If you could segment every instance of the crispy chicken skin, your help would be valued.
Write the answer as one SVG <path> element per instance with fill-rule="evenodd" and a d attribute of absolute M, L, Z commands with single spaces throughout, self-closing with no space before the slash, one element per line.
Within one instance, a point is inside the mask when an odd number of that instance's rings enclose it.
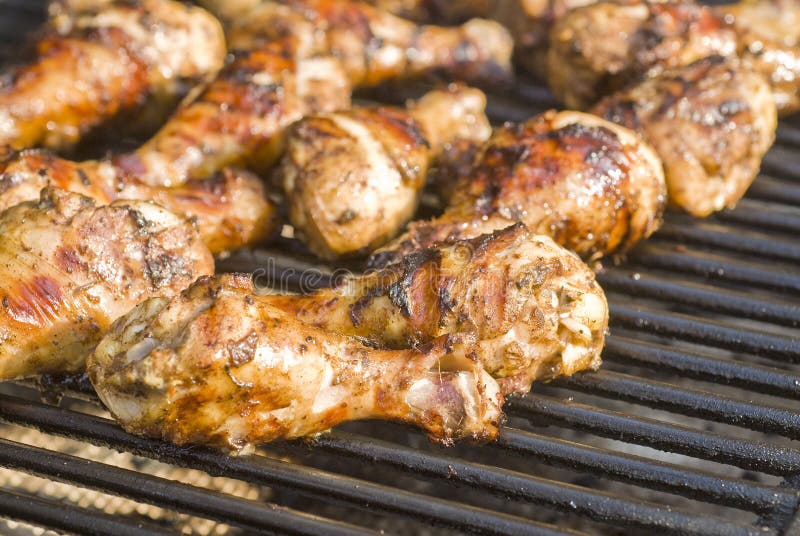
<path fill-rule="evenodd" d="M 779 113 L 786 114 L 796 111 L 800 106 L 800 2 L 796 0 L 746 0 L 736 4 L 719 6 L 715 9 L 734 24 L 738 35 L 739 55 L 745 66 L 764 75 L 770 83 Z"/>
<path fill-rule="evenodd" d="M 277 173 L 278 179 L 282 182 L 289 205 L 289 219 L 315 254 L 327 259 L 369 252 L 394 237 L 414 214 L 430 163 L 447 147 L 459 140 L 480 144 L 490 136 L 491 128 L 485 114 L 486 96 L 478 90 L 452 84 L 448 89 L 432 91 L 405 110 L 387 106 L 356 107 L 350 110 L 306 117 L 292 127 L 287 138 L 287 149 Z"/>
<path fill-rule="evenodd" d="M 39 200 L 20 204 L 0 213 L 0 265 L 4 271 L 0 281 L 0 378 L 5 380 L 46 374 L 82 371 L 86 357 L 113 321 L 141 301 L 150 297 L 175 295 L 199 276 L 214 273 L 213 260 L 192 224 L 152 203 L 133 201 L 120 201 L 108 206 L 97 207 L 90 198 L 47 187 Z"/>
<path fill-rule="evenodd" d="M 261 179 L 243 170 L 226 168 L 207 179 L 191 181 L 183 185 L 172 188 L 150 186 L 130 176 L 121 174 L 107 161 L 93 161 L 78 163 L 63 159 L 42 150 L 27 150 L 17 154 L 9 155 L 0 166 L 0 211 L 24 201 L 38 199 L 40 190 L 49 185 L 90 197 L 100 204 L 108 204 L 120 199 L 152 201 L 183 217 L 196 220 L 201 239 L 213 253 L 219 253 L 262 241 L 274 235 L 279 225 L 279 209 L 276 203 L 268 197 Z"/>
<path fill-rule="evenodd" d="M 459 182 L 443 215 L 432 220 L 411 223 L 405 233 L 374 254 L 370 261 L 371 267 L 380 267 L 408 251 L 444 240 L 471 238 L 522 221 L 535 233 L 550 236 L 559 244 L 587 259 L 624 252 L 659 228 L 667 195 L 662 166 L 653 149 L 629 130 L 595 116 L 578 112 L 562 112 L 548 111 L 523 123 L 507 125 L 497 130 L 484 148 L 471 173 Z"/>
<path fill-rule="evenodd" d="M 174 186 L 192 179 L 204 178 L 229 165 L 243 166 L 256 171 L 265 171 L 277 160 L 281 151 L 284 131 L 287 126 L 309 113 L 341 109 L 349 106 L 351 88 L 337 62 L 329 57 L 298 59 L 296 44 L 291 39 L 267 43 L 255 49 L 235 53 L 233 59 L 193 101 L 180 108 L 155 136 L 134 152 L 116 157 L 114 163 L 124 172 L 154 186 Z"/>
<path fill-rule="evenodd" d="M 565 103 L 568 108 L 585 110 L 599 99 L 643 77 L 655 75 L 666 69 L 682 66 L 711 55 L 733 56 L 737 50 L 736 34 L 733 27 L 715 14 L 710 8 L 689 2 L 650 3 L 646 2 L 601 2 L 573 10 L 557 22 L 551 31 L 547 78 L 554 95 Z"/>
<path fill-rule="evenodd" d="M 513 47 L 512 39 L 505 28 L 493 21 L 475 19 L 457 27 L 420 26 L 359 1 L 349 0 L 300 0 L 241 2 L 229 2 L 221 0 L 202 0 L 202 4 L 228 22 L 227 34 L 232 48 L 249 48 L 260 42 L 291 36 L 299 41 L 304 57 L 316 54 L 332 55 L 341 61 L 352 83 L 359 86 L 373 85 L 389 79 L 414 77 L 433 71 L 443 71 L 451 78 L 469 82 L 497 83 L 507 81 L 511 73 L 510 60 Z"/>
<path fill-rule="evenodd" d="M 737 203 L 757 175 L 762 158 L 773 142 L 777 123 L 777 109 L 769 87 L 763 77 L 718 57 L 709 57 L 679 69 L 671 70 L 603 100 L 593 109 L 594 113 L 636 131 L 655 148 L 664 165 L 670 204 L 701 218 Z"/>
<path fill-rule="evenodd" d="M 226 51 L 224 36 L 219 22 L 202 9 L 169 0 L 140 0 L 135 2 L 120 0 L 112 2 L 94 2 L 79 6 L 58 2 L 54 3 L 51 16 L 36 47 L 37 55 L 32 63 L 6 72 L 0 87 L 0 143 L 19 149 L 39 145 L 57 149 L 67 149 L 74 145 L 86 132 L 122 112 L 143 104 L 151 97 L 149 105 L 163 100 L 173 104 L 188 87 L 221 68 Z M 169 106 L 160 102 L 162 109 Z"/>
<path fill-rule="evenodd" d="M 584 369 L 598 367 L 608 321 L 608 311 L 605 297 L 592 272 L 578 257 L 560 247 L 547 237 L 535 235 L 521 224 L 469 240 L 458 240 L 406 251 L 404 256 L 383 269 L 344 279 L 337 287 L 299 296 L 267 296 L 270 302 L 303 322 L 339 333 L 357 337 L 376 347 L 401 348 L 427 343 L 445 334 L 466 333 L 476 338 L 474 357 L 499 383 L 504 394 L 528 392 L 533 380 L 571 374 Z"/>
<path fill-rule="evenodd" d="M 269 303 L 268 297 L 258 295 L 248 275 L 200 279 L 177 298 L 151 298 L 117 321 L 89 358 L 88 371 L 97 393 L 123 427 L 133 433 L 160 438 L 178 444 L 203 444 L 235 452 L 249 452 L 258 443 L 319 433 L 347 420 L 379 418 L 401 421 L 425 428 L 432 439 L 448 444 L 458 438 L 491 439 L 496 435 L 502 401 L 496 382 L 470 357 L 475 348 L 468 337 L 443 337 L 417 349 L 379 350 L 368 348 L 355 339 L 305 324 Z"/>

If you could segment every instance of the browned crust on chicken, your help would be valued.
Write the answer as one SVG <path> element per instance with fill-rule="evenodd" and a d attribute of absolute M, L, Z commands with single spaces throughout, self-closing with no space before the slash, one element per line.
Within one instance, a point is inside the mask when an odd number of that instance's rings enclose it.
<path fill-rule="evenodd" d="M 381 270 L 345 279 L 336 288 L 322 290 L 303 296 L 268 296 L 271 303 L 293 314 L 301 321 L 340 333 L 358 337 L 377 347 L 401 348 L 428 342 L 444 334 L 465 333 L 476 336 L 477 343 L 476 358 L 489 373 L 499 379 L 504 393 L 528 391 L 533 380 L 573 374 L 579 370 L 598 367 L 608 319 L 606 300 L 590 269 L 573 254 L 556 245 L 549 238 L 532 234 L 521 223 L 493 234 L 408 251 L 394 263 Z"/>
<path fill-rule="evenodd" d="M 328 58 L 297 59 L 296 45 L 291 39 L 267 44 L 256 49 L 234 53 L 234 58 L 199 96 L 179 110 L 155 136 L 134 152 L 114 159 L 114 163 L 125 172 L 151 185 L 173 186 L 192 179 L 205 178 L 228 165 L 243 166 L 258 171 L 266 170 L 276 161 L 282 147 L 284 128 L 308 113 L 340 109 L 349 106 L 350 88 L 335 60 Z"/>
<path fill-rule="evenodd" d="M 605 118 L 635 130 L 655 148 L 664 164 L 670 204 L 697 216 L 706 216 L 725 207 L 732 207 L 743 195 L 758 173 L 762 158 L 774 140 L 777 118 L 776 107 L 767 82 L 759 75 L 719 57 L 710 57 L 681 68 L 669 71 L 601 101 L 592 111 Z"/>
<path fill-rule="evenodd" d="M 600 98 L 644 77 L 653 76 L 666 69 L 682 66 L 711 55 L 733 56 L 736 51 L 736 34 L 733 27 L 715 14 L 710 8 L 692 3 L 664 2 L 602 2 L 573 10 L 556 23 L 551 33 L 548 55 L 548 81 L 555 96 L 570 108 L 585 109 Z"/>
<path fill-rule="evenodd" d="M 276 203 L 267 196 L 263 182 L 257 177 L 243 170 L 227 168 L 207 179 L 191 181 L 181 186 L 170 188 L 150 186 L 128 175 L 122 175 L 110 164 L 105 161 L 78 163 L 60 158 L 45 151 L 29 150 L 7 157 L 1 168 L 0 179 L 0 210 L 4 210 L 21 202 L 38 199 L 41 188 L 53 186 L 89 197 L 101 204 L 108 204 L 120 199 L 153 201 L 179 215 L 196 221 L 202 241 L 214 253 L 219 253 L 262 241 L 274 235 L 279 225 L 279 209 Z"/>
<path fill-rule="evenodd" d="M 387 106 L 357 107 L 352 110 L 306 117 L 293 126 L 288 136 L 286 152 L 277 171 L 288 200 L 290 221 L 315 254 L 328 259 L 367 253 L 395 236 L 415 212 L 430 162 L 452 143 L 459 140 L 481 144 L 492 131 L 484 114 L 485 96 L 478 90 L 454 85 L 444 90 L 434 90 L 405 110 Z"/>
<path fill-rule="evenodd" d="M 199 240 L 195 226 L 152 203 L 122 201 L 98 208 L 89 198 L 51 188 L 43 190 L 40 200 L 20 204 L 0 213 L 0 266 L 4 272 L 0 280 L 0 379 L 10 379 L 46 374 L 81 371 L 87 355 L 113 321 L 145 298 L 175 294 L 199 276 L 214 273 L 212 256 Z"/>
<path fill-rule="evenodd" d="M 205 11 L 168 0 L 142 0 L 138 2 L 118 1 L 78 10 L 55 10 L 37 45 L 37 55 L 33 63 L 7 72 L 0 88 L 0 144 L 8 144 L 18 149 L 38 145 L 61 149 L 72 147 L 86 132 L 123 111 L 142 105 L 148 98 L 175 101 L 186 87 L 221 68 L 225 52 L 225 43 L 220 24 Z"/>
<path fill-rule="evenodd" d="M 89 374 L 100 397 L 122 425 L 131 432 L 156 437 L 180 444 L 203 444 L 237 452 L 252 450 L 253 445 L 281 438 L 293 438 L 321 432 L 345 420 L 381 418 L 407 422 L 425 428 L 433 439 L 446 443 L 465 437 L 484 440 L 496 436 L 502 400 L 495 382 L 470 357 L 474 349 L 469 337 L 445 337 L 418 349 L 391 351 L 371 349 L 348 337 L 306 324 L 270 304 L 268 297 L 258 295 L 248 275 L 201 279 L 177 298 L 147 300 L 116 323 L 89 359 Z"/>
<path fill-rule="evenodd" d="M 536 233 L 552 237 L 557 243 L 588 259 L 624 252 L 659 228 L 666 199 L 666 192 L 661 164 L 650 146 L 638 140 L 633 132 L 597 117 L 577 112 L 558 112 L 550 111 L 520 124 L 510 124 L 497 130 L 484 149 L 471 174 L 459 182 L 444 214 L 430 221 L 412 223 L 406 233 L 375 254 L 370 261 L 371 266 L 378 267 L 414 248 L 427 246 L 438 241 L 471 238 L 521 221 Z"/>

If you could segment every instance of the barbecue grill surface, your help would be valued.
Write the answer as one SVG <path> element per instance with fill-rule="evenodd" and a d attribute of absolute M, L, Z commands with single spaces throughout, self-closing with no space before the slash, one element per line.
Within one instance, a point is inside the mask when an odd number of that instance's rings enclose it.
<path fill-rule="evenodd" d="M 531 395 L 507 403 L 508 422 L 497 442 L 484 446 L 436 447 L 415 430 L 385 423 L 353 423 L 310 441 L 273 444 L 251 457 L 232 458 L 203 449 L 183 449 L 126 434 L 102 411 L 85 380 L 59 385 L 0 384 L 0 474 L 0 516 L 27 524 L 0 523 L 0 533 L 34 534 L 29 525 L 82 534 L 173 534 L 180 530 L 207 533 L 267 532 L 301 534 L 429 533 L 566 534 L 674 534 L 741 535 L 800 534 L 800 443 L 800 243 L 800 117 L 782 121 L 776 144 L 763 163 L 762 174 L 736 209 L 703 221 L 671 213 L 664 228 L 617 267 L 609 266 L 598 275 L 611 304 L 612 328 L 601 371 L 534 386 Z M 38 24 L 43 14 L 41 2 L 0 0 L 0 52 L 4 61 L 22 54 L 21 36 Z M 525 118 L 552 105 L 545 90 L 523 82 L 514 92 L 490 97 L 490 113 L 495 121 Z M 307 262 L 290 254 L 258 251 L 237 254 L 221 263 L 222 270 L 269 268 L 271 277 L 294 283 Z M 53 400 L 66 393 L 59 406 L 41 401 L 41 390 Z"/>

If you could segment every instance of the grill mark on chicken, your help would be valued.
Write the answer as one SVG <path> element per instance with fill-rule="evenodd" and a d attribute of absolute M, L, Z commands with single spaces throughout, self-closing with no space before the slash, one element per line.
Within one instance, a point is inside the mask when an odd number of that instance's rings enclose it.
<path fill-rule="evenodd" d="M 18 322 L 35 326 L 44 326 L 50 324 L 57 318 L 63 303 L 63 297 L 59 283 L 47 276 L 38 275 L 28 280 L 16 282 L 16 287 L 3 297 L 2 303 L 11 318 Z"/>

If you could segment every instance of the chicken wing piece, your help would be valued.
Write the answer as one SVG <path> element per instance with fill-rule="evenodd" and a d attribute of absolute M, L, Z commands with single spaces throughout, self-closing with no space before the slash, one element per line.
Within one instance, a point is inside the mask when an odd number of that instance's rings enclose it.
<path fill-rule="evenodd" d="M 445 71 L 449 77 L 469 82 L 495 83 L 509 81 L 511 74 L 510 60 L 513 47 L 512 39 L 505 28 L 493 21 L 475 19 L 457 27 L 420 26 L 359 1 L 351 0 L 300 0 L 244 2 L 230 2 L 219 0 L 204 0 L 200 3 L 227 21 L 227 34 L 232 48 L 248 48 L 262 42 L 290 36 L 300 41 L 305 56 L 316 54 L 333 55 L 341 61 L 352 83 L 358 86 L 373 85 L 389 79 L 414 77 L 433 71 Z"/>
<path fill-rule="evenodd" d="M 213 259 L 191 223 L 152 203 L 132 201 L 120 201 L 108 206 L 97 207 L 90 198 L 47 187 L 39 200 L 20 204 L 0 213 L 0 265 L 3 269 L 0 287 L 0 380 L 12 379 L 44 374 L 75 372 L 83 370 L 86 357 L 113 321 L 141 301 L 150 297 L 175 295 L 199 276 L 214 273 Z"/>
<path fill-rule="evenodd" d="M 471 173 L 459 182 L 444 213 L 434 220 L 411 223 L 405 233 L 374 254 L 368 263 L 373 267 L 380 267 L 404 255 L 407 251 L 445 240 L 471 238 L 522 221 L 535 233 L 549 236 L 559 244 L 587 259 L 595 259 L 605 255 L 622 253 L 654 232 L 660 226 L 666 195 L 662 165 L 652 148 L 628 129 L 589 114 L 550 111 L 519 124 L 509 124 L 497 130 L 484 148 Z"/>
<path fill-rule="evenodd" d="M 448 89 L 432 91 L 405 110 L 387 106 L 357 107 L 350 110 L 306 117 L 291 127 L 287 140 L 287 150 L 277 171 L 278 178 L 283 184 L 289 207 L 289 219 L 314 253 L 323 258 L 332 259 L 371 251 L 396 235 L 415 212 L 430 162 L 452 143 L 462 141 L 480 144 L 490 136 L 491 128 L 484 112 L 486 96 L 478 90 L 452 84 Z"/>
<path fill-rule="evenodd" d="M 183 217 L 196 220 L 201 239 L 214 254 L 220 253 L 265 240 L 275 234 L 279 225 L 279 207 L 267 194 L 261 179 L 243 170 L 226 168 L 207 179 L 191 181 L 183 185 L 172 188 L 150 186 L 130 176 L 121 174 L 107 161 L 93 161 L 78 163 L 63 159 L 43 150 L 28 150 L 8 156 L 0 166 L 0 212 L 21 202 L 38 199 L 41 189 L 49 185 L 90 197 L 100 204 L 108 204 L 120 199 L 152 201 Z"/>
<path fill-rule="evenodd" d="M 153 186 L 174 186 L 192 179 L 204 178 L 229 165 L 242 166 L 257 172 L 266 171 L 278 158 L 282 149 L 284 129 L 308 113 L 339 110 L 349 107 L 351 87 L 337 61 L 330 57 L 298 59 L 296 43 L 290 39 L 269 43 L 254 49 L 235 53 L 233 59 L 219 74 L 216 79 L 191 102 L 180 108 L 155 136 L 134 152 L 116 157 L 113 162 L 121 171 Z"/>
<path fill-rule="evenodd" d="M 762 76 L 719 57 L 710 57 L 681 68 L 669 71 L 602 100 L 593 110 L 598 115 L 635 130 L 655 148 L 664 165 L 670 204 L 697 216 L 707 216 L 715 211 L 734 206 L 743 195 L 756 176 L 764 155 L 774 140 L 777 123 L 777 110 L 769 85 Z"/>
<path fill-rule="evenodd" d="M 670 2 L 661 3 L 639 2 L 602 2 L 573 10 L 557 22 L 551 31 L 547 76 L 552 92 L 569 108 L 585 110 L 602 97 L 622 88 L 633 81 L 657 74 L 666 69 L 682 66 L 711 55 L 733 56 L 737 49 L 737 37 L 734 27 L 707 7 L 688 2 Z"/>
<path fill-rule="evenodd" d="M 445 334 L 465 333 L 477 338 L 473 358 L 498 381 L 504 394 L 527 392 L 534 380 L 572 374 L 581 370 L 598 367 L 608 321 L 608 310 L 605 297 L 592 272 L 578 257 L 560 247 L 547 237 L 535 235 L 521 224 L 469 240 L 457 240 L 408 251 L 394 263 L 383 269 L 344 279 L 335 287 L 300 296 L 265 296 L 266 300 L 304 322 L 338 333 L 355 336 L 376 347 L 401 348 L 427 343 Z"/>
<path fill-rule="evenodd" d="M 729 21 L 733 21 L 739 40 L 739 55 L 746 67 L 762 74 L 769 80 L 779 113 L 784 114 L 792 113 L 800 108 L 800 2 L 796 0 L 746 0 L 736 4 L 719 6 L 714 8 Z"/>
<path fill-rule="evenodd" d="M 258 295 L 248 275 L 201 279 L 178 297 L 148 299 L 116 322 L 88 360 L 89 375 L 99 396 L 124 428 L 133 433 L 164 439 L 179 444 L 203 444 L 235 452 L 249 452 L 258 443 L 319 433 L 347 420 L 381 418 L 414 424 L 427 430 L 431 438 L 446 444 L 460 438 L 491 439 L 496 435 L 502 401 L 496 382 L 469 357 L 474 348 L 468 337 L 444 337 L 417 349 L 388 351 L 368 348 L 352 338 L 305 324 Z"/>
<path fill-rule="evenodd" d="M 80 6 L 57 2 L 52 7 L 52 15 L 37 46 L 37 56 L 33 62 L 5 73 L 0 88 L 0 145 L 10 145 L 18 149 L 39 145 L 57 149 L 69 149 L 86 132 L 120 113 L 142 105 L 147 100 L 163 109 L 176 102 L 188 87 L 221 68 L 226 53 L 224 36 L 219 22 L 203 10 L 170 0 L 144 0 L 137 2 L 119 0 L 111 2 L 90 2 Z"/>

